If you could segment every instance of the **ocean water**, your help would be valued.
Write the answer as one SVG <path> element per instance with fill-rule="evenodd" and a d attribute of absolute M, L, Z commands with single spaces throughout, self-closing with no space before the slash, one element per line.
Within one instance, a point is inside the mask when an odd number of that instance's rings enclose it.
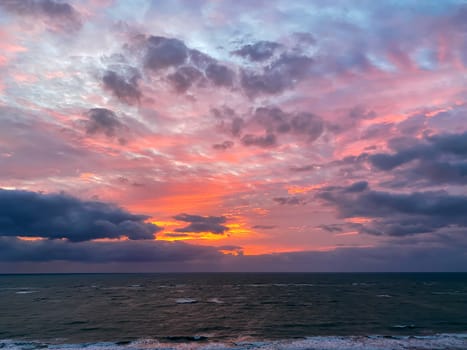
<path fill-rule="evenodd" d="M 10 350 L 61 349 L 114 350 L 161 349 L 443 349 L 467 349 L 467 274 L 230 274 L 77 274 L 55 275 L 0 275 L 0 349 Z"/>

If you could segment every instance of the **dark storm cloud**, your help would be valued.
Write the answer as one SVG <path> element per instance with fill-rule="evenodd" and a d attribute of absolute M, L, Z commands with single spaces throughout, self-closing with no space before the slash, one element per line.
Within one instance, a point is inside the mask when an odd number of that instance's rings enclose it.
<path fill-rule="evenodd" d="M 216 234 L 222 234 L 228 231 L 228 227 L 222 224 L 227 222 L 227 218 L 223 216 L 206 216 L 192 215 L 183 213 L 178 215 L 174 216 L 174 219 L 185 222 L 190 224 L 182 228 L 175 229 L 176 232 L 192 232 L 196 233 L 205 232 L 210 232 Z"/>
<path fill-rule="evenodd" d="M 100 133 L 105 135 L 108 137 L 112 137 L 117 136 L 120 132 L 126 128 L 120 121 L 114 112 L 110 110 L 103 108 L 92 108 L 86 113 L 89 119 L 86 122 L 86 132 L 92 135 Z"/>
<path fill-rule="evenodd" d="M 223 143 L 219 144 L 214 144 L 212 147 L 217 150 L 226 150 L 232 147 L 233 147 L 234 143 L 231 141 L 224 141 Z"/>
<path fill-rule="evenodd" d="M 154 234 L 162 229 L 154 224 L 144 222 L 149 218 L 147 216 L 132 214 L 112 204 L 95 201 L 84 201 L 65 194 L 45 194 L 27 191 L 0 189 L 0 236 L 15 236 L 42 237 L 52 239 L 66 238 L 70 241 L 76 242 L 102 238 L 118 238 L 126 235 L 130 240 L 152 239 Z"/>
<path fill-rule="evenodd" d="M 294 205 L 305 204 L 305 199 L 297 196 L 292 196 L 290 197 L 276 197 L 272 199 L 277 203 L 281 205 Z"/>
<path fill-rule="evenodd" d="M 292 54 L 282 54 L 279 58 L 260 71 L 250 70 L 242 70 L 240 80 L 241 85 L 247 95 L 253 97 L 262 94 L 277 94 L 282 92 L 285 90 L 294 86 L 296 82 L 306 77 L 313 61 L 310 57 L 302 55 Z"/>
<path fill-rule="evenodd" d="M 402 236 L 426 233 L 444 232 L 458 229 L 467 230 L 467 196 L 450 194 L 445 191 L 431 191 L 407 193 L 400 193 L 371 190 L 365 182 L 359 182 L 347 187 L 328 187 L 319 192 L 318 197 L 336 207 L 340 217 L 344 218 L 363 217 L 373 219 L 367 223 L 356 225 L 361 232 L 377 235 Z"/>
<path fill-rule="evenodd" d="M 197 259 L 214 259 L 219 258 L 221 254 L 216 247 L 196 246 L 180 242 L 146 241 L 91 242 L 72 242 L 60 240 L 24 241 L 11 237 L 0 237 L 0 261 L 22 262 L 71 261 L 88 263 L 129 262 L 184 262 Z"/>
<path fill-rule="evenodd" d="M 75 30 L 80 28 L 82 24 L 79 13 L 75 9 L 75 8 L 66 2 L 50 0 L 2 0 L 0 3 L 0 7 L 10 12 L 26 16 L 37 16 L 45 19 L 58 29 L 67 30 Z"/>
<path fill-rule="evenodd" d="M 377 169 L 385 171 L 390 171 L 395 170 L 398 178 L 404 178 L 411 182 L 415 182 L 421 179 L 427 180 L 434 184 L 448 183 L 459 184 L 463 184 L 467 183 L 467 133 L 461 133 L 459 134 L 443 134 L 428 136 L 421 140 L 409 138 L 391 140 L 389 144 L 395 152 L 391 153 L 381 153 L 373 154 L 368 157 L 369 162 Z"/>
<path fill-rule="evenodd" d="M 252 61 L 263 61 L 268 59 L 272 57 L 277 49 L 281 47 L 281 45 L 275 42 L 265 41 L 258 41 L 257 43 L 245 45 L 238 50 L 232 52 L 237 55 L 248 59 Z"/>
<path fill-rule="evenodd" d="M 140 73 L 134 68 L 130 70 L 128 78 L 118 74 L 118 73 L 111 70 L 107 70 L 104 74 L 102 80 L 105 88 L 109 90 L 121 101 L 127 104 L 131 105 L 139 103 L 142 94 L 138 86 L 138 82 L 141 78 Z"/>
<path fill-rule="evenodd" d="M 146 41 L 146 49 L 144 61 L 144 66 L 149 69 L 156 71 L 173 66 L 180 66 L 188 59 L 188 49 L 184 43 L 180 40 L 176 39 L 157 36 L 150 36 Z"/>
<path fill-rule="evenodd" d="M 246 146 L 255 146 L 264 148 L 268 148 L 273 147 L 277 145 L 277 140 L 275 135 L 271 133 L 266 133 L 268 134 L 261 135 L 245 134 L 241 139 L 242 144 Z"/>
<path fill-rule="evenodd" d="M 171 74 L 166 78 L 170 81 L 177 92 L 182 93 L 186 92 L 193 84 L 200 80 L 203 76 L 202 72 L 195 68 L 191 66 L 185 66 L 178 68 L 175 72 Z"/>

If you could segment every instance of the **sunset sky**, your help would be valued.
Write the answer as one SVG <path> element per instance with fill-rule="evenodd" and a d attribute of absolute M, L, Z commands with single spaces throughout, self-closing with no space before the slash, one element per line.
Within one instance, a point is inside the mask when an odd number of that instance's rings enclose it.
<path fill-rule="evenodd" d="M 0 272 L 258 271 L 467 271 L 467 3 L 462 0 L 405 1 L 250 0 L 223 1 L 77 0 L 0 0 Z"/>

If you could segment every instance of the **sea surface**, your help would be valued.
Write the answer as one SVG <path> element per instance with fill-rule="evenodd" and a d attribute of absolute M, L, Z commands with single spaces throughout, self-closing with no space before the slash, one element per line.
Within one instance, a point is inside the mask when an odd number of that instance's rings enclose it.
<path fill-rule="evenodd" d="M 467 274 L 245 274 L 227 273 L 223 274 L 70 274 L 48 275 L 0 275 L 0 349 L 9 350 L 63 349 L 112 350 L 162 349 L 444 349 L 467 349 Z"/>

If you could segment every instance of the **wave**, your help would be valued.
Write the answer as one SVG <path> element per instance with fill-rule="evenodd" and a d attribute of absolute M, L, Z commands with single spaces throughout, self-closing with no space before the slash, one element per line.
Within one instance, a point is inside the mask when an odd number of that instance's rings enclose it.
<path fill-rule="evenodd" d="M 164 341 L 152 339 L 142 339 L 131 342 L 106 342 L 75 344 L 49 344 L 41 342 L 32 342 L 13 340 L 0 340 L 0 350 L 38 350 L 42 349 L 59 350 L 176 350 L 185 350 L 189 349 L 198 350 L 298 350 L 314 349 L 319 350 L 362 350 L 366 349 L 379 350 L 393 349 L 398 350 L 412 349 L 422 350 L 443 349 L 458 350 L 467 348 L 467 334 L 440 334 L 429 336 L 318 336 L 295 340 L 263 341 L 248 341 L 240 339 L 229 342 L 211 342 L 202 336 L 168 338 Z"/>
<path fill-rule="evenodd" d="M 207 300 L 208 303 L 221 304 L 222 304 L 225 302 L 223 301 L 218 298 L 211 298 Z"/>
<path fill-rule="evenodd" d="M 175 299 L 175 301 L 177 304 L 191 304 L 199 302 L 195 299 L 191 298 L 179 298 Z"/>

